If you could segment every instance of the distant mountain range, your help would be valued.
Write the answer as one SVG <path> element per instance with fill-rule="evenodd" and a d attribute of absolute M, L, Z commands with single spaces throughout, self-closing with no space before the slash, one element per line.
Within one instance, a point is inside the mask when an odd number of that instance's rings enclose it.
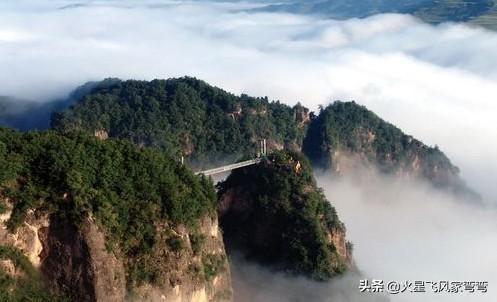
<path fill-rule="evenodd" d="M 91 91 L 93 87 L 98 84 L 95 82 L 88 82 L 74 90 L 67 98 L 63 99 L 54 100 L 50 102 L 38 102 L 30 100 L 21 99 L 10 96 L 0 96 L 0 124 L 8 127 L 23 131 L 34 130 L 44 130 L 49 128 L 51 114 L 55 111 L 63 110 Z M 112 79 L 108 79 L 105 83 L 113 81 Z M 99 85 L 105 84 L 103 82 L 99 82 Z"/>
<path fill-rule="evenodd" d="M 268 5 L 255 9 L 255 11 L 286 12 L 300 14 L 308 14 L 319 15 L 335 19 L 362 18 L 382 13 L 393 13 L 410 14 L 419 18 L 429 23 L 436 24 L 444 22 L 469 22 L 493 29 L 497 29 L 497 1 L 493 0 L 360 0 L 356 1 L 342 0 L 294 0 L 296 1 L 271 2 L 265 1 Z"/>

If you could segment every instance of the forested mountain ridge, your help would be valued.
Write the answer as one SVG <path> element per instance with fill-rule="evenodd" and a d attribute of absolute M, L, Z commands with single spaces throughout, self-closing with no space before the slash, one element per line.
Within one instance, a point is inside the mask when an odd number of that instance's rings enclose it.
<path fill-rule="evenodd" d="M 428 180 L 437 187 L 448 189 L 471 199 L 479 199 L 478 195 L 466 186 L 459 176 L 459 170 L 437 146 L 433 147 L 428 146 L 411 136 L 405 134 L 395 126 L 383 120 L 365 107 L 352 102 L 341 102 L 337 101 L 325 108 L 321 108 L 320 112 L 311 122 L 303 144 L 303 151 L 315 166 L 321 167 L 342 174 L 358 169 L 370 167 L 383 173 L 411 179 L 418 178 Z"/>
<path fill-rule="evenodd" d="M 186 77 L 176 79 L 147 81 L 123 81 L 112 79 L 101 82 L 80 96 L 79 100 L 66 110 L 53 114 L 52 126 L 60 131 L 82 130 L 105 138 L 110 137 L 128 139 L 139 145 L 155 147 L 175 155 L 177 160 L 184 155 L 189 165 L 196 168 L 216 165 L 237 160 L 242 157 L 253 157 L 258 151 L 258 139 L 268 139 L 268 151 L 281 149 L 302 150 L 314 166 L 338 173 L 346 172 L 346 167 L 352 163 L 378 168 L 380 172 L 405 177 L 421 178 L 429 181 L 438 187 L 449 188 L 457 192 L 477 196 L 460 180 L 458 168 L 436 147 L 430 147 L 383 120 L 372 112 L 354 102 L 334 102 L 316 114 L 299 104 L 293 107 L 277 102 L 271 102 L 266 98 L 256 98 L 245 95 L 237 96 L 193 78 Z"/>
<path fill-rule="evenodd" d="M 32 132 L 23 134 L 0 128 L 0 241 L 0 258 L 4 258 L 3 251 L 9 251 L 5 268 L 0 264 L 0 276 L 10 282 L 0 282 L 0 289 L 5 290 L 6 300 L 22 301 L 22 293 L 16 293 L 16 281 L 18 263 L 28 263 L 27 268 L 34 267 L 34 271 L 42 277 L 44 287 L 35 278 L 28 284 L 36 293 L 26 293 L 30 299 L 47 302 L 50 294 L 67 298 L 71 301 L 122 301 L 126 298 L 131 301 L 156 300 L 163 296 L 171 300 L 180 299 L 190 300 L 196 294 L 222 301 L 230 299 L 231 290 L 228 264 L 220 231 L 217 224 L 216 195 L 212 182 L 204 177 L 194 176 L 192 172 L 165 153 L 155 149 L 141 148 L 129 142 L 116 140 L 103 141 L 83 133 Z"/>
<path fill-rule="evenodd" d="M 298 105 L 291 108 L 278 102 L 270 102 L 265 98 L 255 98 L 244 95 L 236 96 L 193 78 L 185 77 L 177 79 L 146 81 L 104 81 L 70 108 L 53 116 L 52 121 L 53 128 L 63 131 L 82 130 L 110 137 L 128 139 L 139 145 L 152 146 L 166 151 L 179 157 L 185 156 L 190 165 L 199 166 L 232 161 L 242 156 L 257 154 L 260 139 L 267 139 L 269 147 L 279 149 L 284 147 L 297 148 L 301 145 L 308 118 L 308 109 Z"/>

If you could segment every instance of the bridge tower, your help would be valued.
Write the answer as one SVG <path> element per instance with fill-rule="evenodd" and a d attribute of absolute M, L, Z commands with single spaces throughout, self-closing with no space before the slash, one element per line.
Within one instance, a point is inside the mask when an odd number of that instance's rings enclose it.
<path fill-rule="evenodd" d="M 259 150 L 258 157 L 263 157 L 267 155 L 266 143 L 266 139 L 264 139 L 259 141 Z"/>

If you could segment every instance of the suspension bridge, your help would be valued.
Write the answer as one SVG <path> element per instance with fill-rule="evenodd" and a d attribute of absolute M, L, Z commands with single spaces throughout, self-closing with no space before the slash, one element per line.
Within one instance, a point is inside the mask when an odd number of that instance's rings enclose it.
<path fill-rule="evenodd" d="M 202 171 L 199 171 L 194 174 L 199 175 L 201 174 L 206 176 L 210 176 L 226 172 L 260 163 L 262 160 L 267 154 L 266 144 L 266 140 L 265 139 L 260 141 L 260 151 L 257 157 L 256 158 L 240 162 L 223 166 Z"/>

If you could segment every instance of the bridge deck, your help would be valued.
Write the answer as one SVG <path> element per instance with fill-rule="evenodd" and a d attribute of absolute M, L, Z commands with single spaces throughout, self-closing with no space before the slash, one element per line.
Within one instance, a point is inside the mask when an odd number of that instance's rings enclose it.
<path fill-rule="evenodd" d="M 255 159 L 249 160 L 236 163 L 212 169 L 201 171 L 194 173 L 197 175 L 202 174 L 208 176 L 217 174 L 225 172 L 244 167 L 256 164 L 261 162 L 261 158 L 257 158 Z"/>

